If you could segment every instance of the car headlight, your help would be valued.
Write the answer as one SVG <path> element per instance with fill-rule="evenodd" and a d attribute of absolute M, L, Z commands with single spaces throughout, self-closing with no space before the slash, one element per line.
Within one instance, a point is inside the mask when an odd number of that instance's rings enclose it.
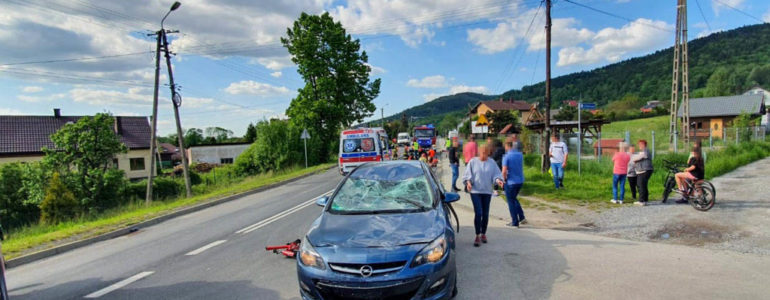
<path fill-rule="evenodd" d="M 414 267 L 429 263 L 434 263 L 438 262 L 446 255 L 447 251 L 447 243 L 446 239 L 443 235 L 436 239 L 418 253 L 418 254 L 411 263 L 411 267 Z"/>
<path fill-rule="evenodd" d="M 325 265 L 323 260 L 321 256 L 317 252 L 306 238 L 305 238 L 300 245 L 300 249 L 299 254 L 301 263 L 306 266 L 313 267 L 321 270 L 325 270 Z"/>

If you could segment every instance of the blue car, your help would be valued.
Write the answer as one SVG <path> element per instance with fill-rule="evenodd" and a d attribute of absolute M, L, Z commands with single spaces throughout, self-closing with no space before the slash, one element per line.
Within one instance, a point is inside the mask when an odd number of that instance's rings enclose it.
<path fill-rule="evenodd" d="M 389 161 L 361 165 L 352 171 L 341 183 L 330 197 L 319 198 L 316 203 L 324 207 L 322 214 L 312 224 L 302 243 L 297 258 L 297 268 L 300 291 L 303 299 L 450 299 L 456 295 L 455 232 L 450 221 L 450 203 L 459 200 L 459 195 L 446 192 L 425 164 L 417 161 Z"/>

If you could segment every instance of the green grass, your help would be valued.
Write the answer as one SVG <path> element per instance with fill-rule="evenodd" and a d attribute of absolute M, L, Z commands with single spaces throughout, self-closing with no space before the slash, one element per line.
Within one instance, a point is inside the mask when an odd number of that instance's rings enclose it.
<path fill-rule="evenodd" d="M 143 201 L 124 206 L 87 218 L 53 225 L 41 224 L 18 229 L 8 233 L 3 244 L 3 251 L 7 260 L 24 254 L 49 248 L 59 244 L 74 241 L 91 237 L 142 222 L 171 212 L 180 209 L 198 204 L 251 190 L 267 185 L 287 180 L 310 173 L 326 169 L 334 165 L 334 163 L 328 163 L 304 169 L 296 167 L 277 173 L 268 173 L 245 178 L 239 182 L 215 188 L 208 192 L 199 194 L 189 198 L 180 198 L 163 201 L 157 201 L 145 206 Z"/>
<path fill-rule="evenodd" d="M 600 162 L 595 160 L 582 160 L 582 175 L 578 176 L 576 157 L 570 157 L 565 173 L 565 189 L 559 190 L 554 189 L 552 178 L 548 173 L 542 174 L 538 168 L 539 160 L 538 156 L 526 155 L 525 175 L 526 181 L 522 190 L 522 196 L 532 196 L 551 201 L 560 202 L 586 207 L 596 210 L 606 207 L 606 203 L 612 198 L 612 162 L 607 157 Z M 730 145 L 722 149 L 707 152 L 706 171 L 706 178 L 710 179 L 734 170 L 739 167 L 764 158 L 770 156 L 770 143 L 764 142 L 749 142 L 736 145 Z M 663 181 L 666 174 L 662 160 L 667 159 L 684 163 L 689 153 L 675 154 L 657 155 L 654 161 L 655 170 L 649 184 L 650 200 L 660 200 L 663 190 Z M 630 202 L 631 196 L 627 185 L 626 192 L 626 202 Z"/>
<path fill-rule="evenodd" d="M 641 139 L 647 140 L 651 147 L 652 139 L 652 131 L 655 131 L 655 149 L 668 151 L 669 145 L 668 141 L 669 121 L 669 116 L 659 116 L 648 118 L 613 122 L 602 127 L 602 139 L 624 139 L 627 130 L 630 135 L 631 141 L 637 141 Z"/>

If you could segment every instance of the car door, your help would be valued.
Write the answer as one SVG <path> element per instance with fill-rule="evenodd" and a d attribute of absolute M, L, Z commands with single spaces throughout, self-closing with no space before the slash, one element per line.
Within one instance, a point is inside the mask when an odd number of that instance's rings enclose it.
<path fill-rule="evenodd" d="M 427 173 L 430 174 L 430 180 L 440 200 L 440 204 L 441 210 L 447 223 L 453 231 L 455 227 L 451 226 L 454 225 L 459 226 L 459 224 L 453 224 L 450 217 L 450 210 L 448 206 L 450 204 L 446 204 L 443 202 L 443 198 L 446 192 L 442 184 L 437 180 L 432 168 L 425 166 Z"/>

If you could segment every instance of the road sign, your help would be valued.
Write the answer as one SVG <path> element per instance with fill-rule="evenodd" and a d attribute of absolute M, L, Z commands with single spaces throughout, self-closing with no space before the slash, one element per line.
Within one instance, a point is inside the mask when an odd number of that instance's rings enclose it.
<path fill-rule="evenodd" d="M 479 115 L 479 117 L 476 122 L 476 125 L 474 126 L 487 126 L 490 124 L 485 116 L 486 115 Z"/>
<path fill-rule="evenodd" d="M 580 109 L 587 110 L 585 109 L 590 110 L 596 109 L 597 106 L 596 103 L 581 103 L 580 105 Z"/>
<path fill-rule="evenodd" d="M 310 136 L 307 130 L 305 129 L 304 129 L 301 135 L 301 139 L 309 139 L 310 137 Z"/>

